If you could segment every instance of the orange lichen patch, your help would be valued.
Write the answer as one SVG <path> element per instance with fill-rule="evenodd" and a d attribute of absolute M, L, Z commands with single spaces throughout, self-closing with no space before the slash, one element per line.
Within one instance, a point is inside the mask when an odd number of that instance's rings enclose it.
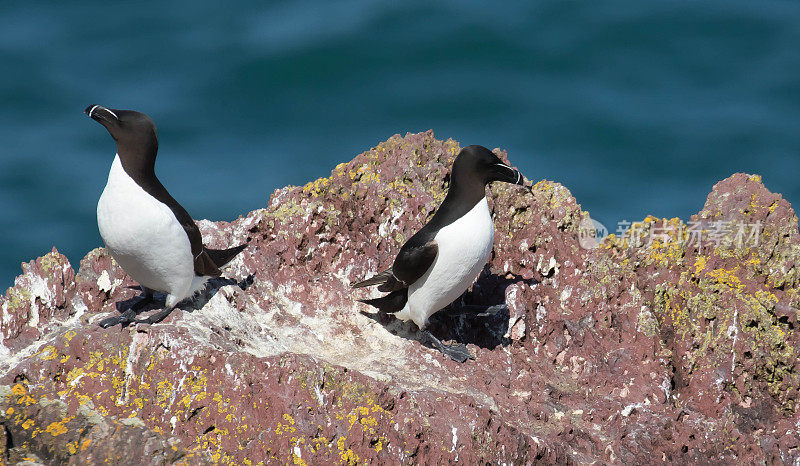
<path fill-rule="evenodd" d="M 379 453 L 379 452 L 383 450 L 384 446 L 384 443 L 388 440 L 383 436 L 379 436 L 376 442 L 374 447 L 375 451 Z"/>
<path fill-rule="evenodd" d="M 157 391 L 156 400 L 157 404 L 162 408 L 165 409 L 169 406 L 169 402 L 173 393 L 173 385 L 171 381 L 165 379 L 160 382 L 156 383 L 156 393 Z"/>
<path fill-rule="evenodd" d="M 67 448 L 68 452 L 72 455 L 76 454 L 78 451 L 78 443 L 79 442 L 75 441 L 67 444 Z"/>
<path fill-rule="evenodd" d="M 698 256 L 695 261 L 693 270 L 693 274 L 696 278 L 705 268 L 707 263 L 707 258 L 703 256 Z"/>
<path fill-rule="evenodd" d="M 736 274 L 739 269 L 738 265 L 731 270 L 725 269 L 715 269 L 707 273 L 707 276 L 713 279 L 719 284 L 727 286 L 741 293 L 745 289 L 745 285 L 740 280 Z"/>
<path fill-rule="evenodd" d="M 89 355 L 90 356 L 89 363 L 85 367 L 87 371 L 91 371 L 92 369 L 96 368 L 98 372 L 102 373 L 104 371 L 107 358 L 101 351 L 91 351 Z"/>
<path fill-rule="evenodd" d="M 346 437 L 340 437 L 337 441 L 337 445 L 340 455 L 340 457 L 344 464 L 353 465 L 357 465 L 360 459 L 356 453 L 350 448 L 345 448 Z"/>
<path fill-rule="evenodd" d="M 69 417 L 65 418 L 60 421 L 54 422 L 49 425 L 48 426 L 45 431 L 55 437 L 56 436 L 66 433 L 67 431 L 65 424 L 75 417 Z"/>
<path fill-rule="evenodd" d="M 325 436 L 316 437 L 311 439 L 309 447 L 311 452 L 315 452 L 324 446 L 329 446 L 330 441 Z"/>
<path fill-rule="evenodd" d="M 222 440 L 229 435 L 229 430 L 225 428 L 217 427 L 202 434 L 195 440 L 195 444 L 192 450 L 196 452 L 203 451 L 208 451 L 215 465 L 216 464 L 237 465 L 242 463 L 242 461 L 237 461 L 235 458 L 225 451 L 222 445 Z"/>
<path fill-rule="evenodd" d="M 765 308 L 771 308 L 775 306 L 779 301 L 777 296 L 773 293 L 767 291 L 759 290 L 754 294 L 755 299 Z"/>
<path fill-rule="evenodd" d="M 393 181 L 389 183 L 390 190 L 391 189 L 396 190 L 402 192 L 408 192 L 408 188 L 407 184 L 402 181 L 398 180 L 393 180 Z"/>
<path fill-rule="evenodd" d="M 540 180 L 539 182 L 535 183 L 533 188 L 537 190 L 544 191 L 554 190 L 552 185 L 549 181 L 545 180 Z"/>
<path fill-rule="evenodd" d="M 778 201 L 777 200 L 773 202 L 772 202 L 768 208 L 769 212 L 771 213 L 775 211 L 777 209 L 778 205 Z"/>
<path fill-rule="evenodd" d="M 320 195 L 324 193 L 331 183 L 331 178 L 320 178 L 312 182 L 310 182 L 303 186 L 302 191 L 307 194 L 311 193 L 310 194 L 315 197 Z"/>
<path fill-rule="evenodd" d="M 373 167 L 367 164 L 363 164 L 358 167 L 355 171 L 351 170 L 347 173 L 352 181 L 361 183 L 380 182 L 380 177 L 377 172 L 373 171 Z"/>
<path fill-rule="evenodd" d="M 68 372 L 66 376 L 66 380 L 68 385 L 72 385 L 76 381 L 85 374 L 84 368 L 76 367 Z"/>
<path fill-rule="evenodd" d="M 657 239 L 653 239 L 650 244 L 650 249 L 648 255 L 648 260 L 662 267 L 667 267 L 673 264 L 678 264 L 683 257 L 683 247 L 681 243 L 674 241 Z"/>
<path fill-rule="evenodd" d="M 676 289 L 669 287 L 658 287 L 654 300 L 654 306 L 656 310 L 660 311 L 660 314 L 669 318 L 672 323 L 680 328 L 688 317 L 689 310 L 685 304 L 685 296 Z M 682 332 L 685 333 L 687 329 Z"/>
<path fill-rule="evenodd" d="M 365 397 L 366 405 L 358 406 L 351 411 L 347 416 L 350 429 L 357 422 L 366 430 L 374 434 L 377 426 L 380 415 L 385 414 L 392 415 L 379 405 L 374 402 L 374 400 L 369 397 Z"/>
<path fill-rule="evenodd" d="M 193 370 L 200 372 L 196 374 L 191 374 L 185 381 L 184 385 L 187 389 L 193 393 L 198 394 L 198 399 L 200 400 L 205 399 L 206 395 L 207 385 L 208 379 L 206 374 L 206 370 L 199 371 L 199 368 Z"/>
<path fill-rule="evenodd" d="M 139 397 L 132 399 L 131 406 L 139 410 L 143 409 L 144 405 L 144 399 L 140 397 Z M 135 413 L 130 413 L 133 414 Z"/>
<path fill-rule="evenodd" d="M 26 386 L 20 383 L 17 383 L 12 388 L 11 393 L 17 397 L 16 404 L 25 406 L 29 406 L 35 403 L 37 401 L 27 393 L 28 391 Z"/>
<path fill-rule="evenodd" d="M 45 360 L 52 360 L 57 357 L 58 353 L 54 346 L 48 345 L 37 353 L 40 359 Z"/>
<path fill-rule="evenodd" d="M 288 414 L 284 414 L 283 417 L 287 424 L 279 423 L 276 428 L 275 431 L 277 435 L 282 435 L 286 433 L 295 433 L 296 431 L 294 418 Z"/>

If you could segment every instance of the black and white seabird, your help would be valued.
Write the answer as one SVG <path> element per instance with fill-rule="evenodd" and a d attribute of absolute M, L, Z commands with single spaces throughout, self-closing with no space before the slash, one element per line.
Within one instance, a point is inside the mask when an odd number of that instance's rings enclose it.
<path fill-rule="evenodd" d="M 453 302 L 470 286 L 486 263 L 493 246 L 494 228 L 486 198 L 485 186 L 495 180 L 524 186 L 525 179 L 520 172 L 507 165 L 485 147 L 472 145 L 461 150 L 453 165 L 449 190 L 444 200 L 432 219 L 404 244 L 396 257 L 392 267 L 368 279 L 352 285 L 353 289 L 379 284 L 378 290 L 391 293 L 382 297 L 362 301 L 403 320 L 412 320 L 433 342 L 438 349 L 455 360 L 462 362 L 471 356 L 464 345 L 445 345 L 425 329 L 430 316 Z"/>
<path fill-rule="evenodd" d="M 135 111 L 111 109 L 91 104 L 85 111 L 88 116 L 104 126 L 116 142 L 117 151 L 109 173 L 108 180 L 97 206 L 97 217 L 100 234 L 111 255 L 127 274 L 140 284 L 145 294 L 145 299 L 119 316 L 108 318 L 100 322 L 100 326 L 107 327 L 118 324 L 141 323 L 155 323 L 165 319 L 178 303 L 202 290 L 210 278 L 221 276 L 220 269 L 246 247 L 246 243 L 229 249 L 216 250 L 205 247 L 198 227 L 187 212 L 167 191 L 155 175 L 154 167 L 158 148 L 158 139 L 155 124 L 147 115 Z M 135 320 L 136 308 L 151 301 L 154 290 L 167 293 L 165 309 L 145 319 Z"/>

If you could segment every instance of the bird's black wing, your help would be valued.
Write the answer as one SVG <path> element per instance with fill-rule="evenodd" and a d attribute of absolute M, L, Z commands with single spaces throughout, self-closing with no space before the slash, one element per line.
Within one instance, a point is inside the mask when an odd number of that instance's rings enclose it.
<path fill-rule="evenodd" d="M 192 255 L 194 259 L 194 271 L 196 276 L 206 276 L 217 277 L 222 274 L 215 262 L 209 255 L 203 244 L 201 234 L 196 224 L 185 209 L 170 197 L 168 198 L 173 202 L 165 202 L 170 208 L 185 231 L 190 242 Z"/>
<path fill-rule="evenodd" d="M 433 263 L 437 256 L 438 252 L 438 246 L 435 240 L 432 238 L 426 240 L 416 234 L 402 247 L 396 258 L 392 268 L 393 275 L 407 286 L 415 282 L 426 273 Z"/>
<path fill-rule="evenodd" d="M 372 277 L 351 285 L 351 288 L 360 288 L 379 284 L 378 290 L 384 292 L 393 292 L 405 289 L 425 274 L 434 261 L 438 253 L 438 246 L 434 239 L 424 240 L 423 235 L 415 235 L 402 247 L 395 260 L 392 268 L 379 273 Z"/>
<path fill-rule="evenodd" d="M 166 189 L 155 176 L 151 178 L 146 177 L 140 181 L 140 185 L 146 192 L 154 197 L 159 201 L 167 205 L 183 228 L 189 240 L 194 264 L 194 271 L 196 276 L 206 276 L 217 277 L 221 275 L 221 272 L 213 259 L 208 255 L 202 241 L 202 237 L 198 227 L 188 213 L 169 193 Z"/>
<path fill-rule="evenodd" d="M 209 255 L 207 250 L 203 249 L 200 254 L 194 257 L 194 270 L 196 276 L 206 276 L 217 277 L 221 275 L 219 268 L 212 258 Z"/>
<path fill-rule="evenodd" d="M 192 254 L 194 259 L 194 271 L 196 276 L 204 276 L 219 277 L 221 273 L 220 267 L 224 266 L 240 252 L 248 246 L 247 242 L 238 246 L 221 250 L 206 248 L 203 243 L 201 234 L 196 224 L 182 207 L 178 204 L 177 208 L 172 208 L 185 231 L 190 241 Z M 183 211 L 183 215 L 177 215 L 178 210 Z"/>

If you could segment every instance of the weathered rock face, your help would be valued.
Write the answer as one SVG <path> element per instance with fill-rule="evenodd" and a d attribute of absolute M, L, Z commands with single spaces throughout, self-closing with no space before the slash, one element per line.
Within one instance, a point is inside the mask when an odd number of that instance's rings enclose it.
<path fill-rule="evenodd" d="M 419 343 L 413 325 L 378 316 L 354 299 L 368 297 L 370 291 L 351 292 L 349 283 L 388 267 L 402 243 L 428 219 L 447 192 L 449 168 L 460 147 L 453 140 L 439 141 L 430 132 L 395 137 L 337 167 L 328 178 L 274 192 L 267 207 L 231 223 L 199 222 L 206 242 L 216 248 L 250 239 L 251 244 L 203 294 L 158 325 L 100 329 L 96 321 L 136 301 L 135 285 L 101 248 L 84 257 L 78 275 L 56 250 L 24 266 L 24 273 L 0 300 L 0 424 L 0 455 L 14 461 L 27 457 L 81 464 L 108 457 L 119 463 L 361 463 L 375 461 L 398 463 L 481 463 L 626 462 L 788 463 L 798 459 L 798 289 L 798 220 L 788 202 L 767 190 L 756 177 L 737 174 L 716 185 L 702 210 L 688 222 L 648 217 L 623 238 L 611 236 L 594 249 L 582 248 L 578 228 L 589 218 L 563 185 L 541 180 L 531 191 L 502 183 L 489 189 L 497 235 L 491 262 L 462 300 L 475 304 L 507 303 L 509 311 L 478 319 L 437 313 L 430 326 L 440 337 L 466 342 L 477 359 L 460 365 Z"/>

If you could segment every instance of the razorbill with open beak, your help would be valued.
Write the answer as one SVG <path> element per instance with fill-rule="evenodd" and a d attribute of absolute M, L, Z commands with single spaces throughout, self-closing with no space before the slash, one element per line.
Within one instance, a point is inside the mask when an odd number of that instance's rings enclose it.
<path fill-rule="evenodd" d="M 412 320 L 433 342 L 435 347 L 453 359 L 462 362 L 472 357 L 463 344 L 445 345 L 426 329 L 429 317 L 454 301 L 470 286 L 486 263 L 493 246 L 494 228 L 486 198 L 485 186 L 495 180 L 524 186 L 525 179 L 521 173 L 507 165 L 485 147 L 473 145 L 463 148 L 454 161 L 448 193 L 433 218 L 403 245 L 391 268 L 363 281 L 353 284 L 352 289 L 379 284 L 378 290 L 391 293 L 383 297 L 361 301 L 403 320 Z"/>
<path fill-rule="evenodd" d="M 165 319 L 178 303 L 203 289 L 209 279 L 221 275 L 220 269 L 246 247 L 246 243 L 229 249 L 216 250 L 205 247 L 198 227 L 187 212 L 167 191 L 155 175 L 154 167 L 158 148 L 158 139 L 155 124 L 147 115 L 135 111 L 111 109 L 91 104 L 85 111 L 88 116 L 104 126 L 116 142 L 117 152 L 112 164 L 106 185 L 97 206 L 97 217 L 100 234 L 110 254 L 125 271 L 142 286 L 146 298 L 118 316 L 108 318 L 100 322 L 100 326 L 107 327 L 118 324 L 141 323 L 155 323 Z M 136 311 L 152 300 L 153 291 L 167 292 L 165 309 L 145 319 L 135 319 Z"/>

